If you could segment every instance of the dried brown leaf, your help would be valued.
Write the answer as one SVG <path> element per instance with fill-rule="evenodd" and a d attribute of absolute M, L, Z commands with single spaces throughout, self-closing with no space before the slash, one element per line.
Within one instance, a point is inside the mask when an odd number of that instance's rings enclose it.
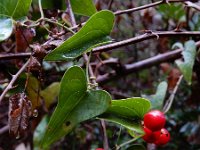
<path fill-rule="evenodd" d="M 9 128 L 10 134 L 15 136 L 16 137 L 20 136 L 21 135 L 25 132 L 27 128 L 29 123 L 29 119 L 32 114 L 32 106 L 31 102 L 25 94 L 26 93 L 18 93 L 10 97 L 9 102 Z"/>

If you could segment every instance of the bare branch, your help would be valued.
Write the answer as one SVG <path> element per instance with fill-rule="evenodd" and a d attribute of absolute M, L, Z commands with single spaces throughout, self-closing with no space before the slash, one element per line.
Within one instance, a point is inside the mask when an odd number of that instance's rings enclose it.
<path fill-rule="evenodd" d="M 182 55 L 181 56 L 182 49 L 175 49 L 177 50 L 170 51 L 166 53 L 157 55 L 157 56 L 152 57 L 138 62 L 132 64 L 128 64 L 124 65 L 123 72 L 122 72 L 119 74 L 117 74 L 114 70 L 109 73 L 107 73 L 98 77 L 97 78 L 97 83 L 102 84 L 115 79 L 123 75 L 127 75 L 134 72 L 139 71 L 139 70 L 148 68 L 159 64 L 163 62 L 172 61 L 181 57 Z M 195 43 L 198 48 L 200 45 L 200 41 L 199 41 Z"/>
<path fill-rule="evenodd" d="M 169 98 L 166 102 L 163 108 L 163 112 L 166 113 L 168 112 L 171 107 L 172 104 L 176 93 L 181 82 L 183 78 L 183 76 L 182 74 L 179 78 L 179 79 L 176 84 L 176 85 L 173 90 Z"/>
<path fill-rule="evenodd" d="M 125 10 L 119 10 L 113 13 L 116 15 L 126 14 L 141 10 L 145 9 L 159 5 L 163 3 L 163 1 L 159 1 L 157 2 L 156 2 L 149 4 L 137 7 Z"/>
<path fill-rule="evenodd" d="M 12 76 L 12 79 L 2 93 L 0 97 L 0 104 L 6 94 L 13 86 L 13 85 L 21 73 L 25 70 L 28 65 L 30 61 L 30 59 L 29 59 L 16 74 Z"/>
<path fill-rule="evenodd" d="M 169 37 L 174 36 L 172 37 L 179 36 L 198 36 L 196 35 L 200 36 L 200 32 L 198 31 L 185 31 L 181 32 L 171 31 L 154 31 L 156 32 L 152 32 L 146 33 L 142 35 L 137 36 L 129 39 L 118 42 L 117 42 L 110 44 L 94 48 L 93 51 L 94 52 L 103 52 L 117 48 L 128 45 L 140 42 L 148 39 L 157 38 L 158 36 L 161 37 Z"/>
<path fill-rule="evenodd" d="M 109 44 L 101 46 L 94 48 L 93 47 L 93 52 L 96 53 L 101 52 L 105 52 L 111 50 L 128 45 L 133 44 L 146 40 L 154 38 L 170 37 L 181 36 L 187 36 L 185 37 L 192 36 L 200 36 L 200 31 L 183 31 L 179 32 L 173 31 L 157 31 L 153 32 L 149 32 L 142 35 L 137 36 L 129 39 L 123 40 L 122 41 Z M 30 53 L 23 53 L 15 54 L 9 53 L 11 54 L 0 54 L 0 59 L 15 59 L 19 57 L 21 58 L 26 57 L 28 57 L 32 54 Z"/>
<path fill-rule="evenodd" d="M 31 53 L 7 53 L 5 54 L 0 54 L 0 60 L 5 59 L 18 59 L 30 57 Z"/>

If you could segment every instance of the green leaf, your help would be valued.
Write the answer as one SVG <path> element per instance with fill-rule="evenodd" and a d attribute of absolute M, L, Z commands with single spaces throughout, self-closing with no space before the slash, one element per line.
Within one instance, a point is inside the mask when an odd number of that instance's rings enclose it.
<path fill-rule="evenodd" d="M 0 3 L 0 14 L 3 15 L 9 16 L 15 19 L 18 19 L 24 16 L 26 16 L 29 10 L 29 8 L 31 4 L 32 0 L 1 0 Z"/>
<path fill-rule="evenodd" d="M 0 15 L 0 30 L 1 28 L 0 37 L 0 42 L 7 39 L 12 33 L 13 27 L 13 23 L 11 18 Z"/>
<path fill-rule="evenodd" d="M 60 87 L 60 83 L 58 82 L 54 82 L 51 84 L 45 89 L 40 92 L 40 95 L 44 98 L 46 107 L 48 108 L 50 105 L 51 103 L 52 105 L 53 101 L 54 103 L 59 94 Z"/>
<path fill-rule="evenodd" d="M 41 104 L 40 102 L 41 98 L 42 97 L 38 96 L 39 92 L 38 94 L 40 87 L 39 83 L 40 84 L 37 78 L 33 76 L 29 76 L 26 89 L 26 94 L 27 92 L 28 97 L 31 101 L 32 105 L 32 109 L 34 109 L 40 106 Z"/>
<path fill-rule="evenodd" d="M 58 104 L 52 116 L 51 117 L 49 124 L 44 137 L 42 141 L 42 145 L 45 149 L 46 148 L 51 144 L 62 137 L 63 136 L 67 134 L 79 123 L 99 115 L 106 111 L 110 104 L 111 98 L 109 94 L 105 91 L 101 90 L 87 90 L 86 77 L 84 72 L 80 67 L 76 66 L 73 67 L 69 68 L 64 75 L 61 82 L 60 89 L 59 99 Z"/>
<path fill-rule="evenodd" d="M 160 109 L 161 111 L 163 104 L 163 102 L 165 98 L 167 90 L 168 85 L 167 82 L 164 81 L 160 83 L 157 88 L 155 95 L 152 96 L 151 105 L 152 103 L 152 109 Z"/>
<path fill-rule="evenodd" d="M 93 47 L 103 44 L 110 41 L 110 39 L 108 36 L 110 33 L 112 29 L 114 20 L 114 15 L 111 11 L 104 10 L 94 14 L 86 23 L 81 30 L 74 35 L 68 39 L 62 44 L 51 52 L 45 57 L 45 60 L 52 61 L 71 60 L 81 55 L 86 52 L 90 51 Z"/>
<path fill-rule="evenodd" d="M 105 113 L 101 115 L 100 114 L 99 118 L 104 119 L 104 120 L 112 122 L 120 125 L 124 127 L 129 130 L 131 131 L 129 132 L 134 132 L 130 135 L 134 137 L 136 137 L 133 135 L 142 134 L 143 134 L 143 130 L 141 126 L 141 121 L 136 119 L 137 120 L 135 120 L 131 118 L 127 118 L 123 116 L 119 116 L 115 114 L 109 113 Z"/>
<path fill-rule="evenodd" d="M 109 108 L 105 113 L 99 117 L 109 121 L 120 124 L 121 125 L 128 129 L 142 134 L 143 132 L 142 128 L 141 127 L 141 119 L 143 118 L 144 114 L 148 112 L 150 108 L 150 104 L 149 100 L 139 97 L 135 97 L 126 99 L 118 100 L 112 100 L 111 106 Z"/>
<path fill-rule="evenodd" d="M 70 1 L 72 8 L 73 12 L 79 14 L 87 16 L 89 16 L 93 15 L 97 11 L 94 4 L 93 4 L 92 0 L 70 0 Z"/>
<path fill-rule="evenodd" d="M 184 50 L 182 52 L 183 57 L 184 61 L 180 60 L 176 60 L 176 63 L 183 75 L 185 80 L 187 81 L 190 86 L 192 78 L 193 67 L 195 59 L 196 53 L 196 46 L 194 41 L 190 40 L 191 41 L 187 41 L 184 45 Z"/>
<path fill-rule="evenodd" d="M 145 113 L 149 111 L 150 107 L 150 103 L 149 100 L 139 97 L 132 97 L 134 98 L 130 98 L 118 100 L 112 100 L 112 104 L 107 111 L 108 112 L 113 114 L 113 113 L 118 115 L 128 117 L 132 117 L 132 119 L 137 118 L 142 119 Z"/>
<path fill-rule="evenodd" d="M 184 12 L 183 5 L 179 4 L 169 4 L 171 5 L 165 4 L 161 4 L 163 5 L 159 5 L 157 8 L 157 9 L 165 19 L 172 19 L 179 22 L 184 22 L 186 19 L 185 10 Z"/>
<path fill-rule="evenodd" d="M 44 116 L 43 119 L 42 119 L 37 127 L 34 132 L 33 138 L 34 146 L 34 150 L 40 150 L 40 142 L 44 136 L 45 132 L 44 128 L 45 129 L 46 128 L 49 121 L 49 117 L 48 116 Z"/>

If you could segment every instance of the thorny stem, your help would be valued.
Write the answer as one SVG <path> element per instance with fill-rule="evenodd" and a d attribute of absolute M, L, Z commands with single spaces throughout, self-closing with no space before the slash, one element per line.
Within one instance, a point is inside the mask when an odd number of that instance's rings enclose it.
<path fill-rule="evenodd" d="M 20 69 L 16 74 L 12 76 L 12 79 L 4 90 L 0 97 L 0 104 L 6 94 L 13 86 L 13 85 L 21 73 L 25 70 L 28 65 L 29 65 L 30 59 L 20 68 Z"/>
<path fill-rule="evenodd" d="M 173 31 L 159 31 L 151 32 L 153 31 L 148 31 L 148 33 L 145 33 L 141 35 L 131 38 L 118 42 L 113 43 L 101 46 L 94 48 L 93 49 L 94 54 L 96 52 L 105 52 L 109 50 L 110 50 L 124 46 L 137 43 L 145 40 L 159 37 L 159 38 L 163 37 L 167 37 L 174 36 L 172 37 L 179 36 L 199 36 L 200 34 L 200 32 L 198 31 L 183 31 L 179 32 Z"/>
<path fill-rule="evenodd" d="M 130 9 L 124 10 L 119 10 L 114 13 L 116 15 L 118 15 L 130 13 L 144 9 L 152 7 L 159 5 L 163 3 L 163 1 L 157 1 L 159 2 L 155 2 L 150 4 L 145 5 Z"/>

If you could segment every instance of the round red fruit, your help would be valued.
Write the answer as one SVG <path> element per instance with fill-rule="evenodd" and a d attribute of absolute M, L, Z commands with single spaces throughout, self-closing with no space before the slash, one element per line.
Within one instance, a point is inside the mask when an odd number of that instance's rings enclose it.
<path fill-rule="evenodd" d="M 160 146 L 164 145 L 168 143 L 170 139 L 170 133 L 164 128 L 162 128 L 159 135 L 158 133 L 157 136 L 157 140 L 153 143 L 155 144 L 159 146 Z"/>
<path fill-rule="evenodd" d="M 144 125 L 149 129 L 152 131 L 158 131 L 162 128 L 164 127 L 166 120 L 165 116 L 161 111 L 157 110 L 153 110 L 149 112 L 144 115 Z"/>
<path fill-rule="evenodd" d="M 148 143 L 154 143 L 157 139 L 157 135 L 160 135 L 160 131 L 153 132 L 149 129 L 144 126 L 143 128 L 145 135 L 142 137 L 144 141 L 146 141 Z"/>
<path fill-rule="evenodd" d="M 96 150 L 105 150 L 102 148 L 96 148 Z"/>

